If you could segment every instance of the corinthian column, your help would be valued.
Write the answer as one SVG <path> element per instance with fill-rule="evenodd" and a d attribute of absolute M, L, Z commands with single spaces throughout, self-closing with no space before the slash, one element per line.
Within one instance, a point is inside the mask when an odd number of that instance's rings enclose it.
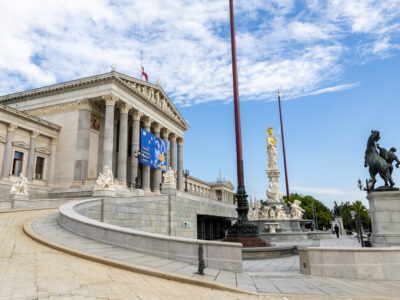
<path fill-rule="evenodd" d="M 26 176 L 27 176 L 28 181 L 32 181 L 33 177 L 34 163 L 34 159 L 35 149 L 36 139 L 39 134 L 38 132 L 32 132 L 30 136 L 30 146 L 28 155 L 27 172 Z"/>
<path fill-rule="evenodd" d="M 153 192 L 160 193 L 161 174 L 161 170 L 156 168 L 155 167 L 153 171 L 152 190 Z M 157 123 L 155 123 L 153 127 L 154 133 L 154 134 L 156 137 L 160 137 L 161 124 Z"/>
<path fill-rule="evenodd" d="M 14 124 L 10 124 L 8 127 L 7 138 L 4 151 L 3 159 L 2 172 L 2 177 L 4 178 L 9 178 L 11 160 L 12 158 L 12 145 L 15 129 L 18 127 Z"/>
<path fill-rule="evenodd" d="M 173 171 L 176 172 L 176 136 L 173 132 L 170 136 L 170 165 Z"/>
<path fill-rule="evenodd" d="M 131 107 L 128 103 L 122 103 L 120 107 L 120 113 L 119 142 L 118 165 L 118 179 L 122 185 L 126 185 L 127 165 L 128 138 L 128 113 Z"/>
<path fill-rule="evenodd" d="M 75 158 L 74 181 L 80 181 L 86 179 L 88 175 L 89 146 L 90 134 L 90 115 L 91 105 L 88 99 L 83 99 L 78 102 L 79 114 L 78 125 L 77 138 Z"/>
<path fill-rule="evenodd" d="M 143 165 L 142 172 L 142 189 L 145 191 L 150 191 L 150 173 L 151 167 L 148 165 Z M 152 121 L 151 118 L 147 117 L 144 120 L 143 125 L 144 123 L 144 130 L 150 132 L 150 126 Z"/>
<path fill-rule="evenodd" d="M 135 152 L 139 151 L 140 129 L 140 118 L 141 118 L 143 114 L 135 109 L 132 114 L 133 123 L 132 126 L 132 144 L 131 165 L 131 169 L 130 167 L 131 174 L 130 179 L 131 177 L 131 188 L 136 188 L 136 179 L 138 175 L 138 166 L 139 162 L 137 157 L 135 157 Z"/>
<path fill-rule="evenodd" d="M 106 106 L 105 119 L 104 137 L 103 152 L 103 170 L 107 165 L 111 171 L 113 166 L 113 145 L 114 123 L 114 116 L 115 104 L 119 98 L 113 95 L 107 95 L 102 97 L 104 98 Z"/>
<path fill-rule="evenodd" d="M 183 148 L 184 138 L 179 138 L 178 141 L 178 146 L 177 151 L 178 155 L 177 168 L 177 189 L 179 190 L 183 190 Z"/>

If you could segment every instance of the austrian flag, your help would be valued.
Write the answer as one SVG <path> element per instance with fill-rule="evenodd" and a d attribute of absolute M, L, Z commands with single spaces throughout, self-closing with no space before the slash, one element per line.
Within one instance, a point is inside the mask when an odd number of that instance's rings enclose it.
<path fill-rule="evenodd" d="M 146 72 L 145 73 L 144 68 L 142 65 L 142 74 L 141 75 L 145 77 L 145 78 L 148 83 L 148 76 Z"/>

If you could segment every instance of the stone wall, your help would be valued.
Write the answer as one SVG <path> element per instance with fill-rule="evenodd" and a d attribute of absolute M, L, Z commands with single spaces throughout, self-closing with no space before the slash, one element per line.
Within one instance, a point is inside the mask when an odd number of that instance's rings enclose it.
<path fill-rule="evenodd" d="M 94 216 L 99 216 L 99 212 L 92 209 L 92 206 L 98 206 L 102 202 L 98 200 L 86 200 L 62 205 L 59 209 L 58 221 L 61 226 L 70 231 L 83 236 L 106 243 L 130 249 L 137 251 L 170 259 L 198 265 L 198 256 L 199 246 L 203 244 L 205 265 L 209 268 L 220 269 L 229 271 L 242 272 L 242 245 L 238 243 L 208 241 L 179 237 L 173 237 L 160 234 L 145 232 L 140 230 L 121 227 L 94 220 L 84 216 L 80 212 L 86 212 Z"/>
<path fill-rule="evenodd" d="M 192 238 L 197 238 L 197 214 L 209 215 L 233 218 L 237 217 L 235 206 L 201 197 L 180 192 L 175 195 L 141 196 L 125 198 L 119 198 L 107 197 L 102 200 L 98 200 L 84 206 L 80 206 L 78 212 L 87 217 L 110 224 L 144 231 L 153 233 Z M 190 222 L 192 227 L 183 227 L 183 222 Z"/>
<path fill-rule="evenodd" d="M 299 247 L 299 255 L 301 272 L 308 275 L 326 277 L 344 278 L 353 279 L 384 280 L 400 280 L 400 247 L 382 248 L 335 248 Z"/>

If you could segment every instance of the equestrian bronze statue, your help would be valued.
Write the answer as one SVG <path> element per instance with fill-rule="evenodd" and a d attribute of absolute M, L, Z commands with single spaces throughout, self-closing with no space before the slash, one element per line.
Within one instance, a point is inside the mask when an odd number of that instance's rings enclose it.
<path fill-rule="evenodd" d="M 380 173 L 379 174 L 384 181 L 386 185 L 378 188 L 374 190 L 394 190 L 394 186 L 395 184 L 392 179 L 391 174 L 393 170 L 393 166 L 392 165 L 393 161 L 397 161 L 396 167 L 398 168 L 400 164 L 400 161 L 394 153 L 396 151 L 395 148 L 391 148 L 389 152 L 385 148 L 381 148 L 377 143 L 380 138 L 380 132 L 373 129 L 367 143 L 367 148 L 365 152 L 365 167 L 369 167 L 369 172 L 371 177 L 366 187 L 367 191 L 373 190 L 376 182 L 376 174 Z M 378 153 L 377 147 L 381 151 Z"/>

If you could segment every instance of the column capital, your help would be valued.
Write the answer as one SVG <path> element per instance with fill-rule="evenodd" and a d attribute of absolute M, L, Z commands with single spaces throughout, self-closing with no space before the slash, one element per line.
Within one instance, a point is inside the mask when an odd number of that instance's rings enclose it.
<path fill-rule="evenodd" d="M 150 118 L 151 117 L 145 116 L 143 119 L 143 125 L 146 127 L 150 127 L 152 122 L 154 121 Z"/>
<path fill-rule="evenodd" d="M 169 140 L 172 142 L 176 142 L 177 136 L 176 137 L 175 133 L 171 133 L 169 137 Z"/>
<path fill-rule="evenodd" d="M 18 127 L 17 125 L 13 124 L 9 124 L 8 127 L 8 131 L 10 131 L 14 132 Z"/>
<path fill-rule="evenodd" d="M 91 104 L 89 100 L 89 99 L 85 98 L 86 99 L 81 99 L 77 101 L 79 111 L 80 110 L 84 110 L 82 109 L 91 110 L 92 108 Z"/>
<path fill-rule="evenodd" d="M 178 146 L 183 146 L 184 140 L 184 138 L 182 137 L 178 137 L 177 140 Z"/>
<path fill-rule="evenodd" d="M 57 145 L 58 143 L 58 139 L 56 138 L 51 138 L 51 145 Z"/>
<path fill-rule="evenodd" d="M 162 128 L 161 131 L 161 135 L 163 139 L 168 139 L 170 132 L 170 130 L 166 128 Z"/>
<path fill-rule="evenodd" d="M 30 137 L 34 139 L 38 137 L 39 136 L 39 132 L 33 131 L 32 133 L 31 131 Z"/>
<path fill-rule="evenodd" d="M 141 121 L 140 120 L 143 115 L 143 113 L 137 110 L 132 110 L 131 114 L 133 119 L 134 120 L 139 121 L 137 120 Z"/>
<path fill-rule="evenodd" d="M 106 105 L 115 106 L 116 102 L 119 100 L 117 96 L 110 94 L 109 95 L 105 95 L 102 97 L 105 102 Z"/>
<path fill-rule="evenodd" d="M 132 107 L 132 106 L 125 102 L 122 102 L 118 105 L 120 110 L 121 114 L 127 114 Z"/>
<path fill-rule="evenodd" d="M 162 126 L 161 124 L 157 122 L 153 122 L 152 129 L 153 127 L 154 132 L 159 133 L 160 133 L 160 131 L 162 127 Z"/>

